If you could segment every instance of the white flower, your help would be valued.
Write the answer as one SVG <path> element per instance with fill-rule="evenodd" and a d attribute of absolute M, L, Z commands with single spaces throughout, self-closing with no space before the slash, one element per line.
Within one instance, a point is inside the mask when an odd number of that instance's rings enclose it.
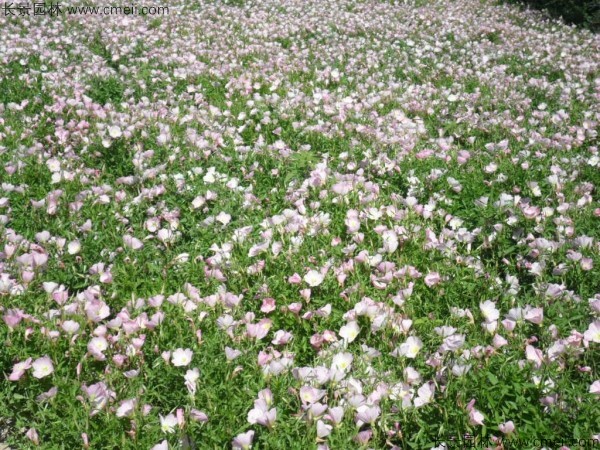
<path fill-rule="evenodd" d="M 231 215 L 228 214 L 224 212 L 220 212 L 216 217 L 216 220 L 222 224 L 225 225 L 229 224 L 229 223 L 231 220 Z"/>
<path fill-rule="evenodd" d="M 54 369 L 53 364 L 50 358 L 45 356 L 35 360 L 32 364 L 33 371 L 32 376 L 39 379 L 47 376 L 53 373 Z"/>
<path fill-rule="evenodd" d="M 395 232 L 391 230 L 387 230 L 382 233 L 383 245 L 383 250 L 388 253 L 394 253 L 397 249 L 399 244 L 397 236 Z"/>
<path fill-rule="evenodd" d="M 175 416 L 176 415 L 170 414 L 165 417 L 164 418 L 161 414 L 160 417 L 161 430 L 165 433 L 173 433 L 174 429 L 177 424 L 177 420 Z"/>
<path fill-rule="evenodd" d="M 193 356 L 192 350 L 179 348 L 172 353 L 171 361 L 174 366 L 179 367 L 186 366 L 190 364 Z"/>
<path fill-rule="evenodd" d="M 197 209 L 203 206 L 206 202 L 205 198 L 202 196 L 198 196 L 193 199 L 192 204 L 193 209 Z"/>
<path fill-rule="evenodd" d="M 116 139 L 122 136 L 122 132 L 120 128 L 117 126 L 113 126 L 115 125 L 108 127 L 108 132 L 110 137 L 114 139 Z"/>
<path fill-rule="evenodd" d="M 77 240 L 69 242 L 69 243 L 67 248 L 70 255 L 74 255 L 80 252 L 81 246 L 80 242 Z"/>
<path fill-rule="evenodd" d="M 486 321 L 486 322 L 490 322 L 498 320 L 499 316 L 499 312 L 496 308 L 495 302 L 488 300 L 483 303 L 480 303 L 480 309 Z"/>
<path fill-rule="evenodd" d="M 319 272 L 315 270 L 311 270 L 304 276 L 304 280 L 309 286 L 314 287 L 318 286 L 322 283 L 324 278 L 322 274 Z"/>
<path fill-rule="evenodd" d="M 338 353 L 333 357 L 332 362 L 332 368 L 333 368 L 342 372 L 346 372 L 349 368 L 352 363 L 353 359 L 352 354 L 348 353 Z"/>
<path fill-rule="evenodd" d="M 411 336 L 404 343 L 400 345 L 399 350 L 399 354 L 408 358 L 415 358 L 418 353 L 423 346 L 422 342 L 419 338 Z"/>
<path fill-rule="evenodd" d="M 88 349 L 101 353 L 108 349 L 108 343 L 105 337 L 95 337 L 90 340 L 90 341 L 88 345 Z"/>
<path fill-rule="evenodd" d="M 358 335 L 360 331 L 357 321 L 352 321 L 341 327 L 339 334 L 348 344 L 354 341 Z"/>

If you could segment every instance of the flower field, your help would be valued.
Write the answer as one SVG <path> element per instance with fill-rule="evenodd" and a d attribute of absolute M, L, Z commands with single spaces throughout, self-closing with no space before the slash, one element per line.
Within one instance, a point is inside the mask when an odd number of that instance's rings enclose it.
<path fill-rule="evenodd" d="M 0 449 L 425 449 L 468 448 L 571 449 L 600 447 L 600 163 L 600 36 L 534 12 L 491 0 L 276 0 L 198 1 L 173 0 L 164 14 L 91 14 L 64 9 L 60 14 L 0 14 L 0 317 Z"/>

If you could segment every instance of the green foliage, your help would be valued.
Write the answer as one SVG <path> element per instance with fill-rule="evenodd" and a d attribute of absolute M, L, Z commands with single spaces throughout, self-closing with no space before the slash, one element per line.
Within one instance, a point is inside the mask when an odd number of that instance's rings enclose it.
<path fill-rule="evenodd" d="M 597 0 L 524 0 L 524 4 L 539 9 L 544 9 L 554 16 L 561 17 L 568 23 L 582 25 L 587 27 L 594 31 L 600 30 L 600 2 Z M 517 2 L 514 0 L 508 0 L 513 3 Z"/>
<path fill-rule="evenodd" d="M 103 78 L 97 77 L 90 82 L 90 88 L 86 94 L 94 101 L 102 105 L 104 105 L 108 103 L 117 104 L 121 102 L 123 98 L 124 88 L 123 83 L 115 77 Z"/>

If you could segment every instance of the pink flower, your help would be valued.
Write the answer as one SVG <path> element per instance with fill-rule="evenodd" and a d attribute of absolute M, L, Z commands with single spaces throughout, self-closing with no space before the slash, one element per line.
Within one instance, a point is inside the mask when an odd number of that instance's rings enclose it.
<path fill-rule="evenodd" d="M 326 390 L 321 390 L 310 386 L 304 386 L 300 388 L 299 396 L 303 404 L 312 404 L 318 401 L 326 394 Z"/>
<path fill-rule="evenodd" d="M 318 420 L 317 423 L 317 437 L 321 439 L 327 437 L 331 432 L 333 428 L 331 425 L 325 424 L 322 420 Z"/>
<path fill-rule="evenodd" d="M 257 424 L 272 428 L 276 420 L 277 412 L 276 408 L 269 409 L 265 401 L 263 400 L 256 400 L 255 404 L 253 409 L 249 411 L 247 419 L 250 424 Z"/>
<path fill-rule="evenodd" d="M 328 413 L 324 418 L 329 421 L 335 426 L 336 426 L 340 425 L 343 419 L 344 415 L 344 409 L 345 408 L 337 406 L 339 407 L 328 408 Z"/>
<path fill-rule="evenodd" d="M 513 433 L 515 429 L 514 423 L 512 421 L 508 421 L 499 425 L 499 430 L 504 434 L 508 435 Z"/>
<path fill-rule="evenodd" d="M 190 412 L 190 418 L 195 421 L 203 423 L 208 421 L 209 419 L 207 415 L 207 414 L 202 411 L 195 409 L 191 409 Z"/>
<path fill-rule="evenodd" d="M 110 310 L 107 304 L 100 300 L 93 299 L 85 304 L 85 309 L 88 319 L 96 323 L 101 321 L 110 315 Z"/>
<path fill-rule="evenodd" d="M 104 409 L 108 402 L 113 400 L 116 396 L 114 392 L 110 390 L 104 382 L 100 382 L 89 386 L 83 385 L 82 389 L 89 401 L 91 407 L 90 416 L 94 416 L 103 409 Z"/>
<path fill-rule="evenodd" d="M 143 246 L 143 242 L 138 239 L 130 235 L 124 235 L 123 237 L 123 241 L 125 246 L 134 250 L 138 250 L 142 248 Z"/>
<path fill-rule="evenodd" d="M 3 319 L 7 326 L 12 330 L 20 323 L 23 317 L 23 311 L 22 311 L 18 309 L 9 309 L 3 317 Z"/>
<path fill-rule="evenodd" d="M 528 308 L 525 313 L 524 318 L 532 323 L 537 324 L 541 324 L 543 320 L 543 308 Z"/>
<path fill-rule="evenodd" d="M 262 303 L 261 310 L 263 313 L 267 314 L 275 310 L 275 299 L 271 298 L 265 298 Z"/>
<path fill-rule="evenodd" d="M 26 370 L 29 370 L 32 366 L 32 358 L 29 358 L 23 362 L 19 362 L 14 365 L 12 372 L 8 379 L 10 381 L 17 381 L 25 374 Z"/>
<path fill-rule="evenodd" d="M 242 352 L 236 349 L 232 349 L 232 348 L 226 346 L 225 349 L 226 360 L 231 361 L 235 359 L 241 355 L 243 353 Z"/>
<path fill-rule="evenodd" d="M 478 425 L 482 426 L 484 423 L 484 418 L 483 414 L 479 411 L 475 409 L 472 409 L 469 413 L 469 423 L 472 425 Z"/>
<path fill-rule="evenodd" d="M 232 446 L 233 450 L 248 450 L 251 448 L 255 431 L 251 430 L 240 434 L 235 437 L 232 442 Z"/>
<path fill-rule="evenodd" d="M 284 345 L 288 343 L 292 338 L 293 337 L 291 333 L 283 330 L 277 330 L 279 331 L 275 332 L 274 339 L 272 340 L 272 344 L 277 345 Z"/>
<path fill-rule="evenodd" d="M 68 247 L 67 245 L 68 252 L 70 255 L 74 255 L 79 253 L 81 249 L 81 245 L 79 241 L 77 240 L 69 242 Z"/>
<path fill-rule="evenodd" d="M 55 397 L 58 391 L 58 387 L 52 387 L 47 391 L 37 396 L 36 399 L 37 402 L 41 402 L 49 400 Z"/>
<path fill-rule="evenodd" d="M 425 276 L 424 280 L 425 284 L 429 287 L 433 287 L 441 282 L 441 278 L 439 273 L 435 272 L 432 272 Z"/>
<path fill-rule="evenodd" d="M 483 425 L 484 419 L 484 417 L 482 413 L 474 408 L 474 405 L 476 401 L 475 399 L 472 399 L 468 404 L 466 408 L 468 413 L 469 413 L 469 423 L 474 426 L 475 425 Z"/>
<path fill-rule="evenodd" d="M 355 421 L 357 425 L 361 426 L 366 423 L 371 424 L 379 417 L 381 410 L 378 406 L 360 405 L 356 410 Z"/>
<path fill-rule="evenodd" d="M 533 365 L 537 368 L 540 368 L 542 366 L 543 362 L 543 354 L 541 350 L 537 349 L 530 345 L 526 345 L 526 356 L 527 360 L 531 361 L 535 364 Z"/>
<path fill-rule="evenodd" d="M 99 336 L 101 337 L 95 337 L 90 340 L 87 347 L 88 351 L 96 360 L 100 361 L 104 361 L 106 358 L 103 352 L 108 348 L 108 342 L 105 337 Z"/>
<path fill-rule="evenodd" d="M 296 272 L 295 274 L 288 278 L 288 283 L 293 284 L 299 284 L 302 282 L 302 278 Z"/>
<path fill-rule="evenodd" d="M 39 437 L 37 431 L 33 428 L 31 428 L 27 431 L 26 436 L 34 445 L 39 446 Z"/>
<path fill-rule="evenodd" d="M 129 399 L 122 401 L 117 409 L 116 414 L 117 417 L 128 417 L 132 415 L 130 414 L 133 414 L 137 401 L 134 397 L 133 399 Z"/>

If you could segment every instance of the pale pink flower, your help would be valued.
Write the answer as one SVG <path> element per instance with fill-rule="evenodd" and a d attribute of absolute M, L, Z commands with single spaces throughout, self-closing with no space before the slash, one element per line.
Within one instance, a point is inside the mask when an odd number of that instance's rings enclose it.
<path fill-rule="evenodd" d="M 234 438 L 232 442 L 232 446 L 233 450 L 249 450 L 252 446 L 253 439 L 255 432 L 251 430 L 244 433 L 239 434 Z"/>
<path fill-rule="evenodd" d="M 162 441 L 151 448 L 150 450 L 169 450 L 168 441 L 166 440 L 164 440 Z"/>
<path fill-rule="evenodd" d="M 321 390 L 310 386 L 304 386 L 300 388 L 299 396 L 303 404 L 312 404 L 320 400 L 326 394 L 326 390 Z"/>
<path fill-rule="evenodd" d="M 199 368 L 188 369 L 184 377 L 186 387 L 191 396 L 195 395 L 197 386 L 197 381 L 200 377 Z"/>
<path fill-rule="evenodd" d="M 479 411 L 475 409 L 472 409 L 469 413 L 469 423 L 474 426 L 474 425 L 478 425 L 482 426 L 484 423 L 484 418 L 483 414 Z"/>
<path fill-rule="evenodd" d="M 322 439 L 328 436 L 331 432 L 333 428 L 331 425 L 325 424 L 322 420 L 318 420 L 316 425 L 317 429 L 317 437 L 321 439 Z"/>
<path fill-rule="evenodd" d="M 600 343 L 600 321 L 596 320 L 598 321 L 591 322 L 587 330 L 585 331 L 583 336 L 585 341 L 589 342 Z"/>
<path fill-rule="evenodd" d="M 484 421 L 484 417 L 482 413 L 474 408 L 475 400 L 476 399 L 472 399 L 467 405 L 466 409 L 469 414 L 469 423 L 474 426 L 478 425 L 482 426 Z"/>
<path fill-rule="evenodd" d="M 113 125 L 108 127 L 108 133 L 111 138 L 116 139 L 120 138 L 123 134 L 120 128 L 121 127 L 115 126 L 117 125 Z"/>
<path fill-rule="evenodd" d="M 428 404 L 433 400 L 435 389 L 435 384 L 432 382 L 425 383 L 418 389 L 417 394 L 418 395 L 416 399 L 414 399 L 414 407 L 418 408 Z"/>
<path fill-rule="evenodd" d="M 236 349 L 232 349 L 232 348 L 226 346 L 225 349 L 226 360 L 231 361 L 235 359 L 241 355 L 243 353 L 242 352 Z"/>
<path fill-rule="evenodd" d="M 69 334 L 74 334 L 78 332 L 80 328 L 80 324 L 79 323 L 72 320 L 67 320 L 62 323 L 61 326 L 64 331 Z"/>
<path fill-rule="evenodd" d="M 366 423 L 371 424 L 378 418 L 381 413 L 381 410 L 379 406 L 369 406 L 363 404 L 356 409 L 355 421 L 359 427 Z"/>
<path fill-rule="evenodd" d="M 487 300 L 483 303 L 480 303 L 480 309 L 483 316 L 486 322 L 498 321 L 500 313 L 496 308 L 496 303 L 489 300 Z"/>
<path fill-rule="evenodd" d="M 353 354 L 346 352 L 344 353 L 338 353 L 333 357 L 331 367 L 335 370 L 345 373 L 349 370 L 353 361 Z"/>
<path fill-rule="evenodd" d="M 543 319 L 543 308 L 527 308 L 525 312 L 524 319 L 530 322 L 538 325 L 542 323 Z"/>
<path fill-rule="evenodd" d="M 134 250 L 138 250 L 142 248 L 144 244 L 143 245 L 142 241 L 130 235 L 124 235 L 123 237 L 123 241 L 125 246 Z"/>
<path fill-rule="evenodd" d="M 40 379 L 52 374 L 54 370 L 53 364 L 51 360 L 48 356 L 44 356 L 35 360 L 32 364 L 33 374 L 32 372 L 32 377 Z"/>
<path fill-rule="evenodd" d="M 192 408 L 190 411 L 190 418 L 195 421 L 198 422 L 204 423 L 208 421 L 209 419 L 206 413 L 202 411 Z"/>
<path fill-rule="evenodd" d="M 424 280 L 425 284 L 429 287 L 433 287 L 441 282 L 441 277 L 439 273 L 437 272 L 432 272 L 425 276 Z"/>
<path fill-rule="evenodd" d="M 135 409 L 136 403 L 137 405 L 137 400 L 134 398 L 130 399 L 129 399 L 122 401 L 116 411 L 116 416 L 121 418 L 122 417 L 128 417 L 132 415 Z"/>
<path fill-rule="evenodd" d="M 96 360 L 100 361 L 104 361 L 105 359 L 104 351 L 108 348 L 108 342 L 105 337 L 99 336 L 101 337 L 95 337 L 90 340 L 87 347 L 88 351 Z"/>
<path fill-rule="evenodd" d="M 328 408 L 328 413 L 324 418 L 330 422 L 335 426 L 336 426 L 340 425 L 343 419 L 344 415 L 344 408 L 339 406 L 337 407 Z"/>
<path fill-rule="evenodd" d="M 295 273 L 293 275 L 288 278 L 288 283 L 293 284 L 297 284 L 301 283 L 302 279 L 299 274 Z"/>
<path fill-rule="evenodd" d="M 8 378 L 9 381 L 18 381 L 25 373 L 28 370 L 32 367 L 32 358 L 28 358 L 27 360 L 20 362 L 16 363 L 13 367 L 11 375 Z"/>
<path fill-rule="evenodd" d="M 514 432 L 515 428 L 513 421 L 508 421 L 499 425 L 499 429 L 503 434 L 508 435 L 512 434 Z"/>
<path fill-rule="evenodd" d="M 542 366 L 543 362 L 543 355 L 542 351 L 530 345 L 526 345 L 526 359 L 533 362 L 535 367 L 539 368 Z"/>
<path fill-rule="evenodd" d="M 37 396 L 36 399 L 37 402 L 43 402 L 49 400 L 53 398 L 57 395 L 58 391 L 58 388 L 54 386 L 47 391 Z"/>
<path fill-rule="evenodd" d="M 37 432 L 34 428 L 30 428 L 26 433 L 26 437 L 36 446 L 39 446 L 40 442 L 39 441 L 39 437 Z"/>
<path fill-rule="evenodd" d="M 264 298 L 262 302 L 261 308 L 261 312 L 267 314 L 275 310 L 276 309 L 275 304 L 275 299 L 271 298 Z"/>

